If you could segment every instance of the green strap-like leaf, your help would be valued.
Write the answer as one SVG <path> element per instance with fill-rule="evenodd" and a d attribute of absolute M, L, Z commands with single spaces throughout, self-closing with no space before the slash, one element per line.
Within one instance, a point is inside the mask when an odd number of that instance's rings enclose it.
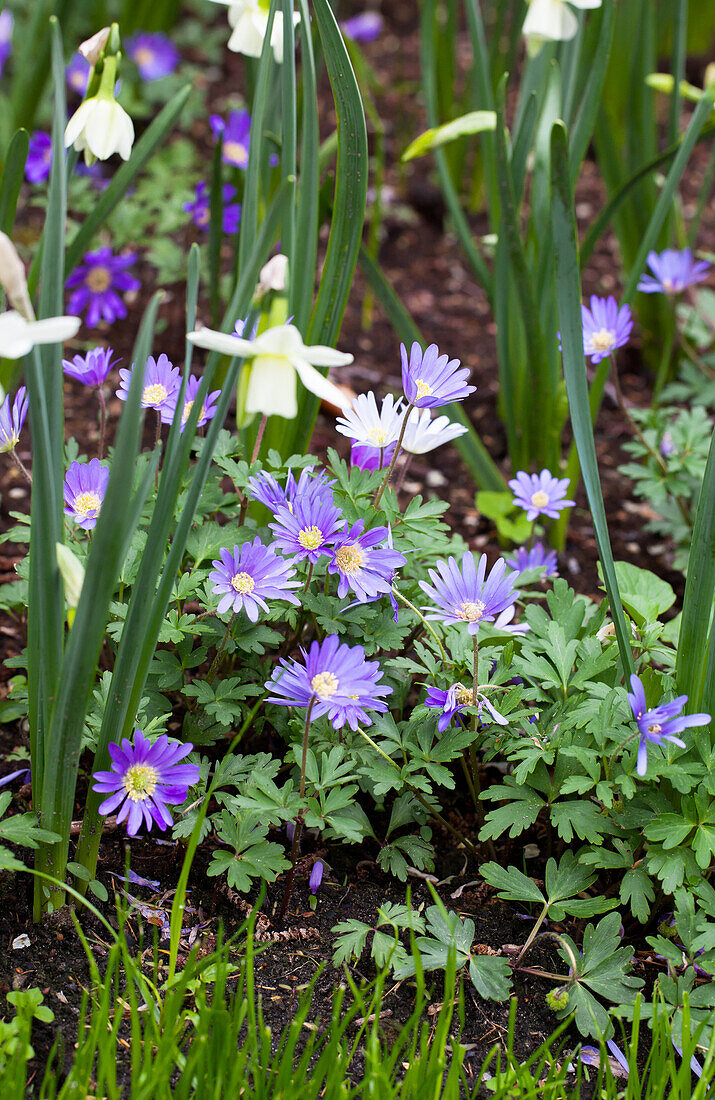
<path fill-rule="evenodd" d="M 314 287 L 318 236 L 319 179 L 320 142 L 319 137 L 315 61 L 307 0 L 299 0 L 301 18 L 300 27 L 302 66 L 302 118 L 300 172 L 297 193 L 295 249 L 290 277 L 290 310 L 300 331 L 304 332 L 309 319 Z"/>
<path fill-rule="evenodd" d="M 11 236 L 14 223 L 19 193 L 23 181 L 29 145 L 29 135 L 26 130 L 20 129 L 15 132 L 9 146 L 2 172 L 2 180 L 0 186 L 0 230 Z"/>

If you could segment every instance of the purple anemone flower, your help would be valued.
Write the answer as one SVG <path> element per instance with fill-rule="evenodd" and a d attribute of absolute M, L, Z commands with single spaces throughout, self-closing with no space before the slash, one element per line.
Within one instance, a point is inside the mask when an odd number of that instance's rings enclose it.
<path fill-rule="evenodd" d="M 90 64 L 84 56 L 77 51 L 72 57 L 65 69 L 65 75 L 67 84 L 75 93 L 81 97 L 85 95 L 87 89 L 91 67 Z"/>
<path fill-rule="evenodd" d="M 396 569 L 406 564 L 406 559 L 401 553 L 382 545 L 389 536 L 389 529 L 383 526 L 364 532 L 365 520 L 358 520 L 350 529 L 336 537 L 334 557 L 328 566 L 328 572 L 339 574 L 338 597 L 344 598 L 352 588 L 359 602 L 368 602 L 380 594 L 390 593 Z"/>
<path fill-rule="evenodd" d="M 20 434 L 28 412 L 29 401 L 25 387 L 20 385 L 13 399 L 9 394 L 5 397 L 0 406 L 0 453 L 5 453 L 14 450 L 19 440 Z"/>
<path fill-rule="evenodd" d="M 647 274 L 643 275 L 636 289 L 645 293 L 662 293 L 674 295 L 689 287 L 705 280 L 709 276 L 710 264 L 705 261 L 695 261 L 691 250 L 687 248 L 681 251 L 666 248 L 661 254 L 654 251 L 649 252 L 647 261 L 655 277 Z"/>
<path fill-rule="evenodd" d="M 202 380 L 191 374 L 187 381 L 180 427 L 180 431 L 183 432 L 190 414 Z M 222 391 L 218 390 L 208 393 L 204 401 L 196 426 L 202 427 L 215 416 L 217 403 Z M 161 410 L 160 415 L 163 423 L 173 423 L 180 390 L 178 388 L 169 395 Z"/>
<path fill-rule="evenodd" d="M 9 10 L 3 9 L 0 13 L 0 75 L 2 75 L 3 69 L 12 51 L 13 15 Z"/>
<path fill-rule="evenodd" d="M 396 446 L 396 441 L 383 448 L 375 447 L 368 444 L 352 443 L 350 457 L 351 465 L 363 470 L 372 472 L 390 465 Z"/>
<path fill-rule="evenodd" d="M 660 452 L 663 458 L 666 458 L 675 453 L 676 449 L 671 433 L 666 431 L 662 436 L 659 447 Z"/>
<path fill-rule="evenodd" d="M 266 701 L 286 706 L 312 707 L 311 715 L 314 719 L 327 714 L 334 728 L 339 729 L 346 723 L 355 731 L 359 724 L 369 725 L 373 721 L 367 711 L 385 712 L 387 708 L 381 697 L 392 693 L 392 687 L 379 683 L 383 675 L 377 662 L 366 662 L 364 647 L 342 644 L 337 635 L 328 635 L 322 642 L 314 641 L 308 652 L 301 648 L 303 664 L 294 659 L 282 659 L 265 686 L 272 693 Z"/>
<path fill-rule="evenodd" d="M 107 487 L 110 470 L 95 457 L 89 463 L 71 462 L 64 481 L 63 492 L 65 506 L 64 513 L 72 518 L 79 527 L 88 531 L 95 527 L 100 513 Z"/>
<path fill-rule="evenodd" d="M 346 20 L 340 24 L 341 29 L 346 36 L 357 42 L 371 42 L 378 38 L 384 28 L 384 20 L 380 12 L 366 11 Z"/>
<path fill-rule="evenodd" d="M 424 581 L 419 582 L 422 589 L 438 608 L 422 608 L 428 612 L 427 618 L 440 620 L 446 624 L 467 623 L 470 635 L 477 634 L 481 623 L 494 621 L 500 613 L 513 606 L 519 593 L 513 588 L 517 573 L 511 572 L 505 575 L 507 567 L 503 558 L 499 558 L 485 581 L 487 562 L 486 554 L 481 554 L 477 568 L 473 552 L 467 551 L 463 554 L 461 570 L 454 557 L 436 563 L 437 569 L 428 569 L 431 585 Z"/>
<path fill-rule="evenodd" d="M 542 514 L 552 518 L 558 518 L 559 513 L 563 508 L 573 506 L 575 501 L 564 499 L 569 486 L 569 478 L 557 479 L 545 468 L 540 474 L 528 474 L 523 471 L 517 472 L 516 477 L 507 483 L 514 493 L 514 504 L 527 511 L 527 520 L 532 521 Z"/>
<path fill-rule="evenodd" d="M 317 893 L 322 881 L 324 866 L 321 860 L 316 860 L 311 870 L 309 878 L 309 889 L 312 895 L 318 894 Z"/>
<path fill-rule="evenodd" d="M 25 169 L 25 176 L 29 183 L 38 184 L 43 182 L 49 177 L 52 161 L 52 139 L 50 135 L 41 131 L 36 131 L 30 136 L 28 154 Z"/>
<path fill-rule="evenodd" d="M 555 550 L 547 551 L 541 542 L 536 542 L 532 547 L 523 546 L 516 550 L 513 557 L 505 559 L 508 566 L 519 573 L 536 568 L 544 568 L 543 576 L 558 576 L 557 557 Z"/>
<path fill-rule="evenodd" d="M 105 382 L 111 370 L 121 359 L 112 360 L 113 350 L 109 347 L 98 347 L 87 352 L 85 356 L 75 355 L 72 361 L 63 360 L 63 369 L 65 374 L 87 385 L 100 386 Z"/>
<path fill-rule="evenodd" d="M 290 590 L 300 586 L 300 580 L 292 580 L 296 572 L 290 564 L 279 557 L 272 548 L 264 546 L 257 537 L 254 541 L 234 546 L 233 551 L 224 548 L 220 550 L 220 560 L 213 560 L 214 571 L 209 574 L 209 580 L 214 583 L 213 592 L 222 595 L 216 611 L 219 616 L 231 608 L 234 613 L 244 609 L 251 622 L 257 622 L 260 608 L 270 611 L 266 599 L 281 599 L 298 606 L 300 602 Z"/>
<path fill-rule="evenodd" d="M 209 226 L 211 217 L 209 188 L 206 182 L 202 181 L 196 185 L 196 193 L 194 201 L 183 204 L 183 210 L 191 215 L 193 223 L 200 229 L 207 230 Z M 231 235 L 237 233 L 241 217 L 241 204 L 231 202 L 237 193 L 235 188 L 229 184 L 223 184 L 223 199 L 222 228 L 224 234 Z"/>
<path fill-rule="evenodd" d="M 476 387 L 465 384 L 470 372 L 468 368 L 462 368 L 459 359 L 450 360 L 446 354 L 440 355 L 436 344 L 430 344 L 424 352 L 419 343 L 413 342 L 408 360 L 405 344 L 400 345 L 402 365 L 402 379 L 404 393 L 410 405 L 420 408 L 438 407 L 454 401 L 461 401 L 475 391 Z"/>
<path fill-rule="evenodd" d="M 182 743 L 162 735 L 152 744 L 138 728 L 134 735 L 134 744 L 125 738 L 120 746 L 111 742 L 108 747 L 112 762 L 110 770 L 94 772 L 93 790 L 110 795 L 98 807 L 99 815 L 109 815 L 120 806 L 116 818 L 118 824 L 127 819 L 127 832 L 129 836 L 135 836 L 143 820 L 149 832 L 154 822 L 162 831 L 174 823 L 167 806 L 180 804 L 185 800 L 190 786 L 198 781 L 201 772 L 197 765 L 180 763 L 193 749 L 192 743 Z"/>
<path fill-rule="evenodd" d="M 181 383 L 181 372 L 171 363 L 163 352 L 156 361 L 153 356 L 148 356 L 144 375 L 141 408 L 154 408 L 159 414 L 171 406 L 172 399 L 176 405 L 176 399 Z M 126 402 L 128 395 L 135 365 L 130 369 L 119 369 L 120 385 L 115 395 Z"/>
<path fill-rule="evenodd" d="M 127 308 L 117 292 L 135 291 L 140 288 L 140 281 L 125 270 L 137 260 L 137 254 L 133 252 L 115 256 L 109 247 L 103 247 L 94 252 L 87 253 L 82 264 L 78 265 L 66 281 L 66 288 L 72 290 L 67 312 L 77 316 L 86 308 L 86 324 L 92 329 L 103 319 L 110 324 L 127 316 Z"/>
<path fill-rule="evenodd" d="M 269 525 L 274 534 L 276 543 L 283 553 L 294 556 L 294 560 L 307 560 L 313 564 L 317 563 L 321 556 L 332 556 L 334 540 L 345 524 L 341 510 L 335 506 L 331 492 L 329 500 L 321 494 L 297 496 L 291 508 L 286 505 L 280 506 L 275 514 L 276 522 Z"/>
<path fill-rule="evenodd" d="M 31 770 L 28 766 L 14 771 L 6 775 L 0 779 L 0 787 L 2 787 L 9 784 L 17 779 L 21 780 L 22 786 L 31 782 Z"/>
<path fill-rule="evenodd" d="M 297 483 L 292 472 L 288 472 L 285 488 L 282 488 L 274 476 L 266 471 L 262 471 L 248 479 L 247 488 L 249 495 L 260 502 L 275 513 L 282 507 L 292 508 L 296 501 L 306 502 L 308 498 L 319 497 L 332 503 L 333 499 L 331 487 L 336 482 L 328 478 L 324 471 L 315 471 L 313 467 L 302 469 Z"/>
<path fill-rule="evenodd" d="M 455 683 L 447 690 L 429 686 L 425 702 L 425 707 L 440 709 L 442 712 L 438 719 L 438 732 L 444 732 L 452 722 L 466 706 L 474 706 L 473 689 L 467 688 L 460 683 Z M 500 725 L 508 725 L 508 719 L 499 713 L 484 694 L 477 692 L 477 709 L 480 722 L 483 721 L 482 716 L 483 710 L 486 709 L 492 720 Z M 462 720 L 458 717 L 458 723 Z"/>
<path fill-rule="evenodd" d="M 612 295 L 605 299 L 592 295 L 590 299 L 590 309 L 582 305 L 582 313 L 584 356 L 590 356 L 592 364 L 596 364 L 627 343 L 633 327 L 633 322 L 630 308 L 626 304 L 620 308 Z"/>
<path fill-rule="evenodd" d="M 211 115 L 209 121 L 216 139 L 223 134 L 222 159 L 226 163 L 245 170 L 248 164 L 250 141 L 251 117 L 247 110 L 230 110 L 227 122 L 218 115 Z"/>
<path fill-rule="evenodd" d="M 631 691 L 627 696 L 640 733 L 640 738 L 637 759 L 637 772 L 641 777 L 647 773 L 647 746 L 649 742 L 659 744 L 664 741 L 669 741 L 683 748 L 687 746 L 677 735 L 687 728 L 706 725 L 711 722 L 711 715 L 704 713 L 689 715 L 681 715 L 688 698 L 684 695 L 677 697 L 668 703 L 662 703 L 648 710 L 644 688 L 640 679 L 635 673 L 630 676 Z"/>
<path fill-rule="evenodd" d="M 171 74 L 176 68 L 180 58 L 177 48 L 165 34 L 159 32 L 153 33 L 143 32 L 128 38 L 125 43 L 127 54 L 136 65 L 140 75 L 145 81 L 153 81 Z"/>

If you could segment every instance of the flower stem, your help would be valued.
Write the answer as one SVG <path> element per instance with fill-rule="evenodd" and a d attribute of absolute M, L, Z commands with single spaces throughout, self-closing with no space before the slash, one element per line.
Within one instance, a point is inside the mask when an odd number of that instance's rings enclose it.
<path fill-rule="evenodd" d="M 106 403 L 101 383 L 98 388 L 98 397 L 100 408 L 100 429 L 98 449 L 98 456 L 101 462 L 104 456 L 106 421 Z"/>
<path fill-rule="evenodd" d="M 303 812 L 302 809 L 295 821 L 290 857 L 291 867 L 287 878 L 279 915 L 280 920 L 284 917 L 292 894 L 295 876 L 295 868 L 303 822 Z M 299 791 L 302 800 L 305 795 L 307 756 L 312 711 L 317 697 L 313 695 L 309 702 L 304 729 L 302 751 L 300 786 Z"/>
<path fill-rule="evenodd" d="M 263 414 L 261 418 L 251 459 L 251 466 L 257 461 L 267 421 L 267 414 Z"/>
<path fill-rule="evenodd" d="M 217 650 L 215 656 L 207 674 L 206 679 L 207 683 L 211 683 L 216 673 L 223 651 L 228 640 L 229 635 L 237 613 L 234 611 L 227 625 L 225 633 Z"/>
<path fill-rule="evenodd" d="M 446 652 L 437 634 L 418 608 L 413 604 L 398 590 L 393 586 L 392 591 L 394 595 L 413 611 L 422 622 L 425 627 L 434 638 L 438 645 L 445 667 L 449 663 L 447 657 Z"/>
<path fill-rule="evenodd" d="M 18 468 L 27 480 L 30 485 L 32 485 L 32 476 L 23 463 L 17 454 L 15 449 L 11 448 L 10 453 L 12 459 Z"/>
<path fill-rule="evenodd" d="M 399 437 L 389 466 L 387 472 L 383 481 L 376 493 L 373 503 L 374 508 L 378 506 L 383 494 L 389 483 L 393 473 L 399 455 L 401 451 L 402 443 L 406 429 L 408 419 L 414 405 L 410 403 L 406 408 Z"/>

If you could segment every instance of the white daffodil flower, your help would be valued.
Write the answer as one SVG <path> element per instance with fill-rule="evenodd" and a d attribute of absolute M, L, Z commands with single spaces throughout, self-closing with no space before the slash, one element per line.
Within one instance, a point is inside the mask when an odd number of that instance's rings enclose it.
<path fill-rule="evenodd" d="M 336 430 L 359 444 L 363 444 L 378 448 L 385 448 L 398 439 L 401 431 L 404 414 L 402 398 L 396 400 L 391 393 L 386 396 L 379 411 L 374 393 L 371 391 L 366 394 L 359 394 L 353 399 L 352 407 L 347 410 L 342 418 L 336 420 Z"/>
<path fill-rule="evenodd" d="M 529 0 L 529 6 L 522 30 L 528 40 L 530 53 L 539 48 L 543 40 L 563 41 L 570 40 L 576 35 L 578 28 L 578 20 L 568 5 L 581 9 L 592 9 L 600 7 L 602 0 L 567 0 L 541 0 Z"/>
<path fill-rule="evenodd" d="M 134 137 L 134 128 L 131 118 L 115 99 L 104 96 L 100 93 L 82 102 L 66 126 L 64 138 L 65 148 L 73 145 L 78 152 L 88 151 L 90 155 L 98 160 L 105 160 L 115 153 L 119 153 L 123 160 L 128 160 L 131 153 Z"/>
<path fill-rule="evenodd" d="M 333 367 L 347 365 L 353 361 L 353 356 L 322 345 L 308 346 L 304 345 L 300 332 L 293 324 L 271 327 L 251 341 L 206 328 L 187 334 L 187 339 L 196 346 L 249 361 L 250 375 L 246 389 L 245 411 L 269 416 L 278 415 L 291 420 L 297 415 L 296 373 L 306 388 L 320 398 L 341 408 L 346 408 L 347 396 L 314 367 L 319 366 Z"/>
<path fill-rule="evenodd" d="M 73 316 L 62 316 L 35 321 L 29 321 L 16 311 L 12 310 L 0 314 L 0 358 L 18 359 L 30 352 L 33 347 L 41 344 L 60 343 L 74 336 L 80 327 L 81 319 Z"/>
<path fill-rule="evenodd" d="M 221 3 L 228 7 L 228 18 L 232 31 L 228 44 L 230 50 L 253 57 L 260 57 L 267 28 L 270 5 L 270 0 L 212 0 L 216 3 Z M 270 42 L 277 64 L 283 61 L 283 13 L 275 13 Z M 293 18 L 296 25 L 300 18 L 299 13 L 294 13 Z"/>
<path fill-rule="evenodd" d="M 402 449 L 413 454 L 424 454 L 464 434 L 468 430 L 466 426 L 451 423 L 447 416 L 439 416 L 432 420 L 429 408 L 422 409 L 414 408 L 409 415 L 402 442 Z"/>

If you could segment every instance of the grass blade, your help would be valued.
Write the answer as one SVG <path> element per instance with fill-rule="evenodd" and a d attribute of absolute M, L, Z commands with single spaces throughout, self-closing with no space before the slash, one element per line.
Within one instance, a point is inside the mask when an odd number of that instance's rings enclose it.
<path fill-rule="evenodd" d="M 692 712 L 701 710 L 706 692 L 711 699 L 715 688 L 711 679 L 709 685 L 706 680 L 707 666 L 712 663 L 715 646 L 711 625 L 715 587 L 715 435 L 713 435 L 696 513 L 689 559 L 676 663 L 676 678 L 678 693 L 688 694 L 688 710 Z"/>
<path fill-rule="evenodd" d="M 296 327 L 303 333 L 308 322 L 312 302 L 317 256 L 319 188 L 319 136 L 315 61 L 307 0 L 299 0 L 301 18 L 300 25 L 302 52 L 302 120 L 300 174 L 297 191 L 296 234 L 290 285 L 290 312 L 294 314 Z"/>
<path fill-rule="evenodd" d="M 0 188 L 0 230 L 11 237 L 19 194 L 23 180 L 29 145 L 29 134 L 25 129 L 15 131 L 9 146 L 2 172 L 2 180 Z"/>

